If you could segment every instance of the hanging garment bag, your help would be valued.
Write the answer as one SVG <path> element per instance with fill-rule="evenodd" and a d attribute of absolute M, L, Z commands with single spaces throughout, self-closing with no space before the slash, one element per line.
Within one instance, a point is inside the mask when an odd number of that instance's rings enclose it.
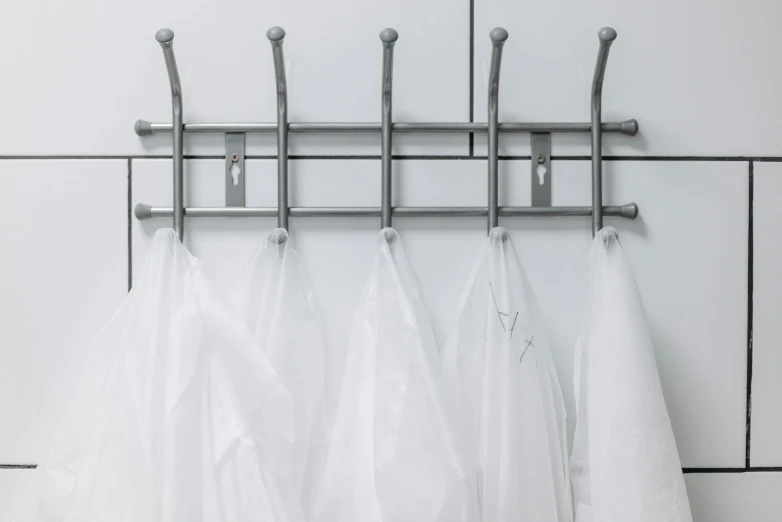
<path fill-rule="evenodd" d="M 492 230 L 482 249 L 459 305 L 456 323 L 442 351 L 443 366 L 450 393 L 460 401 L 461 430 L 468 435 L 472 466 L 478 487 L 483 521 L 567 522 L 573 520 L 568 472 L 564 405 L 543 322 L 535 297 L 510 237 L 505 229 L 498 227 Z"/>
<path fill-rule="evenodd" d="M 322 476 L 326 453 L 326 432 L 336 401 L 335 385 L 338 369 L 337 359 L 329 350 L 319 308 L 315 299 L 304 262 L 290 244 L 288 233 L 283 229 L 274 229 L 256 250 L 233 291 L 232 301 L 253 333 L 261 359 L 267 358 L 279 373 L 293 396 L 295 417 L 295 431 L 292 456 L 291 478 L 306 514 L 310 511 L 317 480 Z"/>
<path fill-rule="evenodd" d="M 617 230 L 607 226 L 596 235 L 589 254 L 590 286 L 584 328 L 576 346 L 574 387 L 577 406 L 577 425 L 573 450 L 570 462 L 577 522 L 691 522 L 692 518 L 676 445 L 661 387 L 648 325 L 638 287 L 620 245 Z"/>
<path fill-rule="evenodd" d="M 288 479 L 291 441 L 294 435 L 293 400 L 270 363 L 254 351 L 252 335 L 231 307 L 220 304 L 211 290 L 200 262 L 185 249 L 172 229 L 163 229 L 156 232 L 143 272 L 124 303 L 95 340 L 83 377 L 55 434 L 46 460 L 37 468 L 31 489 L 25 492 L 6 517 L 7 522 L 233 522 L 242 521 L 303 522 L 299 502 Z"/>
<path fill-rule="evenodd" d="M 457 442 L 449 410 L 446 406 L 435 342 L 417 279 L 405 256 L 401 241 L 395 229 L 387 228 L 381 231 L 372 269 L 355 316 L 345 367 L 344 377 L 324 481 L 311 522 L 466 522 L 475 520 L 475 500 L 467 471 L 464 445 Z"/>

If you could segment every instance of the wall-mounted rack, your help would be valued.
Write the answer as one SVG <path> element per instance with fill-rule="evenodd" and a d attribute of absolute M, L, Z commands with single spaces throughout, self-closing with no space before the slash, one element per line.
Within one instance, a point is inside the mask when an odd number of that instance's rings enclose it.
<path fill-rule="evenodd" d="M 137 219 L 173 217 L 174 228 L 180 238 L 184 238 L 184 217 L 239 217 L 278 216 L 278 227 L 288 229 L 288 217 L 357 216 L 380 216 L 382 227 L 392 226 L 392 217 L 457 216 L 488 216 L 488 230 L 498 226 L 498 216 L 591 216 L 593 236 L 603 227 L 603 216 L 617 216 L 633 219 L 639 214 L 635 202 L 619 206 L 602 206 L 602 133 L 620 133 L 632 136 L 638 133 L 638 122 L 633 119 L 620 122 L 602 122 L 601 111 L 603 82 L 610 46 L 618 34 L 609 26 L 599 31 L 599 52 L 593 78 L 591 97 L 591 121 L 587 123 L 552 123 L 498 122 L 498 105 L 500 69 L 503 47 L 509 33 L 501 27 L 491 30 L 492 51 L 490 67 L 487 123 L 392 122 L 393 51 L 399 34 L 393 29 L 384 29 L 380 34 L 382 48 L 381 123 L 289 123 L 287 117 L 287 89 L 282 46 L 286 31 L 274 26 L 266 32 L 273 50 L 277 95 L 277 123 L 184 123 L 181 85 L 173 49 L 174 32 L 165 28 L 157 32 L 156 38 L 162 47 L 172 94 L 172 124 L 137 121 L 134 128 L 139 136 L 166 133 L 173 133 L 173 170 L 174 200 L 172 208 L 153 207 L 140 203 L 134 208 Z M 398 132 L 463 132 L 488 134 L 488 203 L 486 207 L 392 207 L 392 134 Z M 288 135 L 292 132 L 380 132 L 382 193 L 380 207 L 290 207 L 288 195 Z M 185 208 L 183 196 L 183 138 L 185 133 L 221 133 L 226 135 L 226 207 Z M 591 133 L 592 185 L 592 206 L 551 207 L 551 150 L 550 133 Z M 244 207 L 244 134 L 271 132 L 277 133 L 278 165 L 278 207 Z M 498 133 L 530 133 L 532 149 L 532 207 L 499 207 L 498 202 Z"/>

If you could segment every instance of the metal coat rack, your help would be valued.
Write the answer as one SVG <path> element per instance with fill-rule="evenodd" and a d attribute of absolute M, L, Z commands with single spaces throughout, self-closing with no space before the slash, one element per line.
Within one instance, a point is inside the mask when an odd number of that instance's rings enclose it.
<path fill-rule="evenodd" d="M 289 123 L 287 115 L 287 87 L 283 54 L 284 29 L 273 27 L 266 32 L 273 51 L 277 97 L 277 123 L 184 123 L 181 84 L 173 49 L 174 32 L 169 29 L 160 29 L 155 36 L 162 48 L 170 83 L 172 99 L 172 124 L 137 121 L 134 128 L 139 136 L 173 133 L 173 208 L 154 207 L 139 203 L 134 212 L 137 218 L 173 217 L 173 226 L 180 238 L 184 239 L 184 217 L 250 217 L 277 216 L 279 228 L 288 229 L 289 217 L 356 216 L 379 216 L 382 228 L 392 226 L 392 217 L 455 216 L 488 216 L 488 230 L 498 226 L 498 216 L 591 216 L 593 236 L 603 227 L 603 216 L 617 216 L 633 219 L 639 214 L 635 202 L 617 206 L 602 206 L 602 133 L 620 133 L 632 136 L 638 133 L 638 122 L 634 119 L 618 122 L 601 122 L 602 87 L 610 46 L 618 34 L 613 28 L 605 27 L 598 32 L 599 48 L 591 92 L 591 121 L 587 123 L 534 123 L 498 121 L 498 104 L 500 69 L 503 47 L 509 32 L 499 27 L 491 31 L 492 50 L 490 67 L 487 123 L 392 122 L 393 51 L 399 34 L 393 29 L 384 29 L 380 34 L 382 49 L 381 123 Z M 486 207 L 392 207 L 392 135 L 399 132 L 464 132 L 488 134 L 488 201 Z M 290 207 L 288 196 L 288 133 L 293 132 L 379 132 L 381 136 L 381 160 L 382 194 L 380 207 Z M 185 133 L 223 133 L 226 140 L 226 207 L 185 208 L 183 196 L 183 138 Z M 556 132 L 591 133 L 592 187 L 592 206 L 551 206 L 551 149 L 550 134 Z M 532 149 L 532 207 L 498 206 L 498 133 L 530 133 Z M 278 207 L 244 207 L 245 184 L 244 157 L 245 133 L 276 132 L 278 156 Z"/>

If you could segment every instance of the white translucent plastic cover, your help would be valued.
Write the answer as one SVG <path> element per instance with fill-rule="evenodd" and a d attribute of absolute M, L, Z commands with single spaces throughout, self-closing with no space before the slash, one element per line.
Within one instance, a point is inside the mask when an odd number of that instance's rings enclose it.
<path fill-rule="evenodd" d="M 5 519 L 10 522 L 211 522 L 304 521 L 295 492 L 288 479 L 294 427 L 292 398 L 269 362 L 255 353 L 253 337 L 236 312 L 216 299 L 199 261 L 185 250 L 172 229 L 157 231 L 141 275 L 124 304 L 94 341 L 83 377 L 56 432 L 47 456 L 36 471 L 32 486 L 18 500 Z"/>
<path fill-rule="evenodd" d="M 417 279 L 405 256 L 401 241 L 395 229 L 385 228 L 380 234 L 372 269 L 356 312 L 345 365 L 344 377 L 324 481 L 310 522 L 466 522 L 476 520 L 476 499 L 466 465 L 465 447 L 456 439 L 450 412 L 445 402 L 444 387 L 434 338 Z"/>
<path fill-rule="evenodd" d="M 458 399 L 461 422 L 460 431 L 468 435 L 472 469 L 475 474 L 480 502 L 481 520 L 488 522 L 502 521 L 567 522 L 572 520 L 573 514 L 568 473 L 565 408 L 542 317 L 533 292 L 510 237 L 505 229 L 498 227 L 492 230 L 481 251 L 458 307 L 457 319 L 441 355 L 450 394 Z"/>
<path fill-rule="evenodd" d="M 329 349 L 318 303 L 315 298 L 304 262 L 291 245 L 287 232 L 283 229 L 274 229 L 256 250 L 234 289 L 231 301 L 244 318 L 255 337 L 257 351 L 263 360 L 267 358 L 280 375 L 294 398 L 295 430 L 292 456 L 291 478 L 306 514 L 310 511 L 317 480 L 322 476 L 326 455 L 326 436 L 336 402 L 335 382 L 339 372 L 339 360 Z"/>
<path fill-rule="evenodd" d="M 589 254 L 590 290 L 586 307 L 585 325 L 576 347 L 574 377 L 577 411 L 577 428 L 570 462 L 577 522 L 691 522 L 692 518 L 676 445 L 661 387 L 648 324 L 637 284 L 620 245 L 617 230 L 607 226 L 596 235 Z"/>

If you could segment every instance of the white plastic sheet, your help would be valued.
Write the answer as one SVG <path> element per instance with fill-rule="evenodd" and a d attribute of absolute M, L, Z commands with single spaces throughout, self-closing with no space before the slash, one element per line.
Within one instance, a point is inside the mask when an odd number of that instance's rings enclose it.
<path fill-rule="evenodd" d="M 329 351 L 318 305 L 314 296 L 305 265 L 291 244 L 285 229 L 274 229 L 257 249 L 240 278 L 231 299 L 255 336 L 258 353 L 268 359 L 281 376 L 293 396 L 295 416 L 295 433 L 292 460 L 291 479 L 301 500 L 305 514 L 310 511 L 317 479 L 322 476 L 326 455 L 326 438 L 328 419 L 333 413 L 336 401 L 333 381 L 337 378 L 339 364 L 335 355 Z"/>
<path fill-rule="evenodd" d="M 55 435 L 47 459 L 39 465 L 32 487 L 9 512 L 7 522 L 172 522 L 303 521 L 298 501 L 286 477 L 294 428 L 291 396 L 269 363 L 253 351 L 254 342 L 248 329 L 230 306 L 222 306 L 212 293 L 200 263 L 181 244 L 172 229 L 158 230 L 138 283 L 94 343 L 83 378 Z"/>
<path fill-rule="evenodd" d="M 436 346 L 416 277 L 408 263 L 399 236 L 395 230 L 387 228 L 381 231 L 372 269 L 355 316 L 325 478 L 311 522 L 465 522 L 475 520 L 475 499 L 465 464 L 464 446 L 457 441 L 445 402 Z"/>
<path fill-rule="evenodd" d="M 676 446 L 660 383 L 648 325 L 639 291 L 622 249 L 615 229 L 607 226 L 596 235 L 589 256 L 591 286 L 584 329 L 576 347 L 574 389 L 576 393 L 577 423 L 571 466 L 577 522 L 691 522 L 692 518 Z"/>
<path fill-rule="evenodd" d="M 459 304 L 456 324 L 441 354 L 450 393 L 459 398 L 463 432 L 468 434 L 472 465 L 478 481 L 482 519 L 486 522 L 504 521 L 567 522 L 573 518 L 568 471 L 564 404 L 541 315 L 533 292 L 509 235 L 505 229 L 498 227 L 492 230 L 479 255 L 478 260 Z"/>

